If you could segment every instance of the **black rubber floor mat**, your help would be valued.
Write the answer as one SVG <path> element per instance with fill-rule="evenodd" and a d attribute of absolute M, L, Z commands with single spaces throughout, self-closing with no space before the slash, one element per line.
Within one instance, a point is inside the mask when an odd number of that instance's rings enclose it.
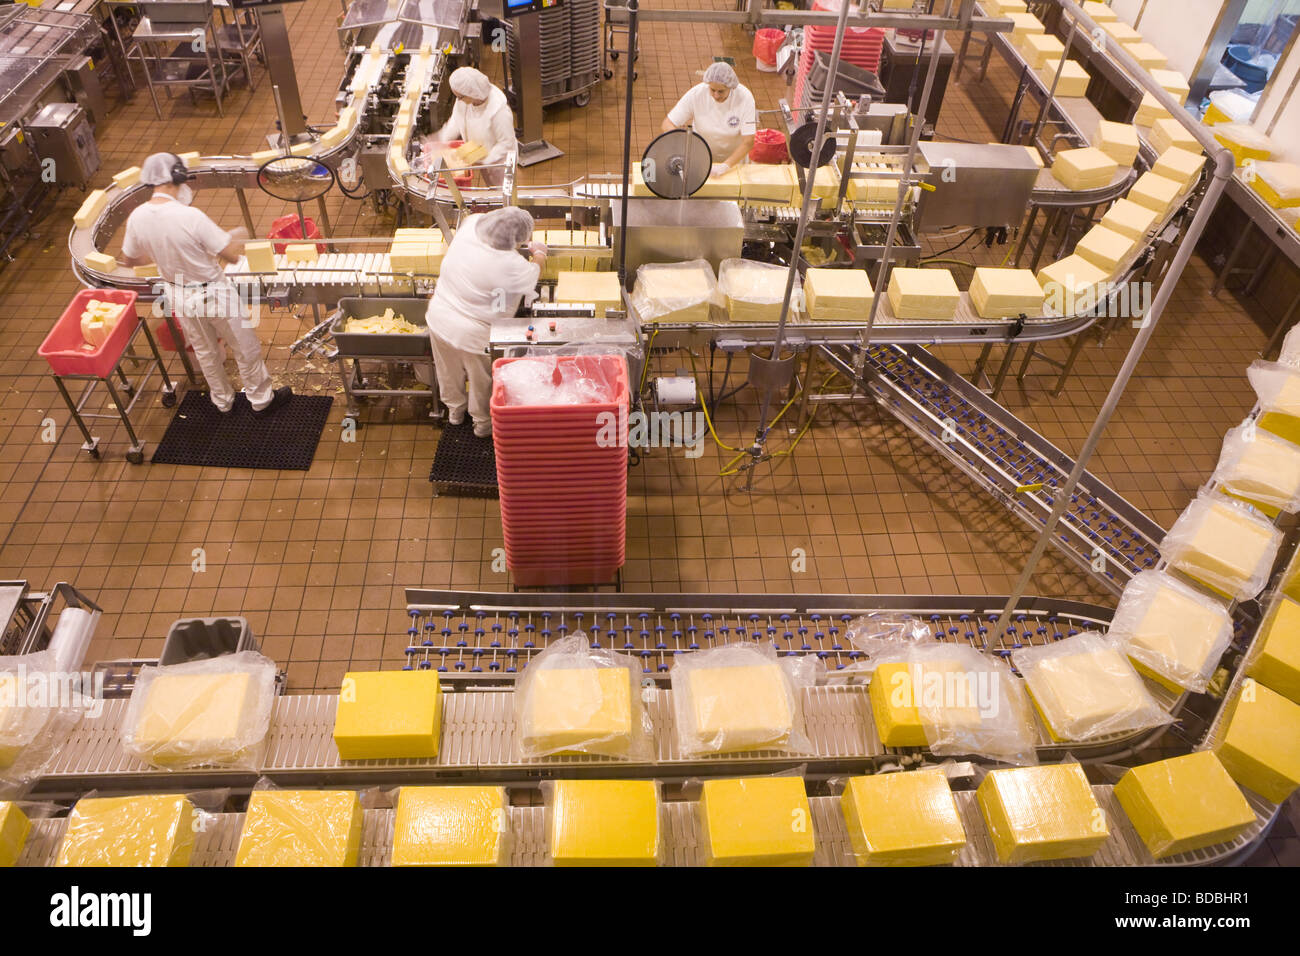
<path fill-rule="evenodd" d="M 444 426 L 436 450 L 430 476 L 436 493 L 467 497 L 498 497 L 498 491 L 494 447 L 492 437 L 479 438 L 474 435 L 472 423 L 467 419 L 463 424 Z"/>
<path fill-rule="evenodd" d="M 150 461 L 157 463 L 211 467 L 275 470 L 309 470 L 333 401 L 332 397 L 295 395 L 290 402 L 264 418 L 255 417 L 245 396 L 240 393 L 228 415 L 222 415 L 212 403 L 206 392 L 190 391 L 186 395 Z"/>

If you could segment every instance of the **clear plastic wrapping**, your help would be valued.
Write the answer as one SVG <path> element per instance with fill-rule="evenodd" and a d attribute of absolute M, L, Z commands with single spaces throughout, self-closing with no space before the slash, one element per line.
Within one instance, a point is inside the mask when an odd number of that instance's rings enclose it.
<path fill-rule="evenodd" d="M 726 779 L 707 779 L 701 784 L 698 811 L 702 864 L 709 866 L 808 866 L 812 864 L 816 846 L 813 819 L 802 774 L 782 773 L 777 775 Z"/>
<path fill-rule="evenodd" d="M 708 322 L 711 317 L 711 306 L 723 307 L 725 303 L 712 268 L 706 260 L 699 259 L 678 263 L 658 263 L 646 264 L 639 267 L 630 301 L 642 321 L 683 322 Z"/>
<path fill-rule="evenodd" d="M 452 786 L 403 786 L 397 794 L 391 864 L 395 866 L 504 866 L 509 864 L 513 843 L 507 790 L 502 786 L 480 785 L 456 785 Z"/>
<path fill-rule="evenodd" d="M 1204 691 L 1219 659 L 1230 643 L 1233 631 L 1233 623 L 1227 609 L 1221 602 L 1199 592 L 1168 574 L 1152 570 L 1138 573 L 1127 584 L 1109 628 L 1109 636 L 1120 641 L 1126 654 L 1138 669 L 1170 689 L 1186 689 L 1198 692 Z"/>
<path fill-rule="evenodd" d="M 1072 761 L 1033 767 L 997 769 L 987 772 L 977 787 L 976 799 L 999 861 L 1010 865 L 1089 857 L 1099 849 L 1109 837 L 1111 824 L 1099 803 L 1080 764 Z"/>
<path fill-rule="evenodd" d="M 530 354 L 520 359 L 499 364 L 494 370 L 494 381 L 504 386 L 504 403 L 513 406 L 547 406 L 605 404 L 614 402 L 619 393 L 620 380 L 615 366 L 598 362 L 575 362 L 572 356 L 552 354 Z"/>
<path fill-rule="evenodd" d="M 1226 435 L 1213 479 L 1219 483 L 1223 491 L 1277 511 L 1291 513 L 1300 508 L 1300 447 L 1259 428 L 1251 421 L 1228 431 Z"/>
<path fill-rule="evenodd" d="M 778 323 L 788 277 L 788 267 L 732 257 L 720 263 L 718 274 L 718 290 L 725 297 L 731 321 L 746 323 Z M 797 273 L 791 293 L 790 319 L 794 319 L 803 310 L 794 306 L 802 301 L 802 287 Z"/>
<path fill-rule="evenodd" d="M 0 799 L 14 799 L 22 796 L 43 773 L 65 739 L 87 713 L 97 717 L 100 704 L 82 694 L 84 679 L 81 673 L 60 671 L 54 652 L 47 650 L 31 654 L 0 657 Z"/>
<path fill-rule="evenodd" d="M 1300 368 L 1287 364 L 1257 360 L 1247 368 L 1248 378 L 1264 411 L 1277 413 L 1300 418 Z"/>
<path fill-rule="evenodd" d="M 238 867 L 327 867 L 356 866 L 359 855 L 363 823 L 363 810 L 359 792 L 349 790 L 280 790 L 261 781 L 250 797 L 234 865 Z"/>
<path fill-rule="evenodd" d="M 164 769 L 185 769 L 202 766 L 215 766 L 254 769 L 267 733 L 275 695 L 275 663 L 251 650 L 183 664 L 143 668 L 135 683 L 123 727 L 123 749 L 152 765 Z"/>
<path fill-rule="evenodd" d="M 922 866 L 951 864 L 966 843 L 966 836 L 949 782 L 940 767 L 931 767 L 912 771 L 856 776 L 848 779 L 840 796 L 841 807 L 857 866 Z"/>
<path fill-rule="evenodd" d="M 811 744 L 804 732 L 800 691 L 817 679 L 806 661 L 790 658 L 778 658 L 771 645 L 747 644 L 728 644 L 678 657 L 670 673 L 678 749 L 684 757 L 757 750 L 811 752 Z"/>
<path fill-rule="evenodd" d="M 1287 366 L 1294 369 L 1300 369 L 1300 323 L 1298 323 L 1287 332 L 1282 345 L 1278 360 L 1278 364 Z"/>
<path fill-rule="evenodd" d="M 185 867 L 190 865 L 197 834 L 202 827 L 202 817 L 190 795 L 175 793 L 116 797 L 84 796 L 71 811 L 55 865 L 62 867 L 129 867 L 150 866 Z"/>
<path fill-rule="evenodd" d="M 1219 593 L 1237 600 L 1249 600 L 1258 595 L 1265 586 L 1282 539 L 1282 533 L 1250 505 L 1230 499 L 1202 493 L 1187 506 L 1161 542 L 1159 551 L 1168 564 L 1189 575 Z"/>
<path fill-rule="evenodd" d="M 556 866 L 655 866 L 664 864 L 665 852 L 661 806 L 660 784 L 653 780 L 584 780 L 545 781 L 541 784 L 546 806 L 546 845 L 548 862 Z"/>
<path fill-rule="evenodd" d="M 844 629 L 845 636 L 854 647 L 875 658 L 917 643 L 935 642 L 934 634 L 926 623 L 911 615 L 895 612 L 873 612 L 852 619 Z"/>
<path fill-rule="evenodd" d="M 1148 691 L 1141 678 L 1113 640 L 1090 630 L 1051 644 L 1029 647 L 1012 652 L 1012 663 L 1025 679 L 1028 691 L 1054 738 L 1063 741 L 1083 741 L 1107 735 L 1158 727 L 1169 723 L 1173 720 Z"/>
<path fill-rule="evenodd" d="M 531 758 L 561 753 L 598 754 L 626 759 L 647 760 L 652 756 L 652 725 L 643 701 L 640 687 L 641 665 L 631 657 L 592 646 L 585 632 L 578 631 L 554 642 L 527 666 L 515 689 L 514 704 L 521 756 Z"/>
<path fill-rule="evenodd" d="M 27 808 L 11 801 L 0 801 L 0 869 L 16 866 L 31 828 L 31 821 Z"/>

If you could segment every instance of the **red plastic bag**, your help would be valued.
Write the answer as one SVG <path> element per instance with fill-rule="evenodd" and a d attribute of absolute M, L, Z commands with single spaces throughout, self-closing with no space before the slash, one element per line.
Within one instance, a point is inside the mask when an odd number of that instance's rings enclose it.
<path fill-rule="evenodd" d="M 783 30 L 771 28 L 764 28 L 756 32 L 752 50 L 754 56 L 760 61 L 768 65 L 775 65 L 778 51 L 785 39 L 785 34 Z"/>
<path fill-rule="evenodd" d="M 781 164 L 789 161 L 789 156 L 786 138 L 784 134 L 777 130 L 771 129 L 757 129 L 755 136 L 755 145 L 751 150 L 748 157 L 751 162 L 765 164 Z"/>
<path fill-rule="evenodd" d="M 309 217 L 305 218 L 306 236 L 304 237 L 298 214 L 287 214 L 274 220 L 267 239 L 283 239 L 320 238 L 321 234 L 314 221 Z M 287 243 L 277 243 L 274 247 L 275 254 L 284 254 Z M 319 253 L 326 253 L 329 248 L 324 244 L 318 244 L 317 249 Z"/>

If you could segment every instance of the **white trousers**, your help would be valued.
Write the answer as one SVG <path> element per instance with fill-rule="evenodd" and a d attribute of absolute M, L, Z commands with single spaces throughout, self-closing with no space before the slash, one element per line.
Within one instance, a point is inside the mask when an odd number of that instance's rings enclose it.
<path fill-rule="evenodd" d="M 202 287 L 167 288 L 172 311 L 194 352 L 207 384 L 213 404 L 224 413 L 231 408 L 236 396 L 224 366 L 225 353 L 219 341 L 223 339 L 234 355 L 243 385 L 243 390 L 254 410 L 264 409 L 273 398 L 273 383 L 264 361 L 261 342 L 233 283 L 218 281 Z"/>
<path fill-rule="evenodd" d="M 455 417 L 467 408 L 474 424 L 490 424 L 490 404 L 492 385 L 491 359 L 486 353 L 465 350 L 453 346 L 431 331 L 430 337 L 440 397 L 450 416 Z"/>

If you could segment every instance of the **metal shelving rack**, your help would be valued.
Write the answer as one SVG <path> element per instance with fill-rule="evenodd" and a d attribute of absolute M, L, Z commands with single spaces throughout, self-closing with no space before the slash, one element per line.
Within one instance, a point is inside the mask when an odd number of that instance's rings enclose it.
<path fill-rule="evenodd" d="M 541 52 L 540 78 L 543 106 L 572 99 L 577 106 L 584 106 L 590 99 L 590 91 L 600 80 L 601 51 L 600 0 L 567 0 L 562 5 L 540 11 L 538 18 Z M 517 21 L 506 21 L 510 85 L 507 91 L 513 99 L 518 97 L 515 81 L 522 73 Z"/>

